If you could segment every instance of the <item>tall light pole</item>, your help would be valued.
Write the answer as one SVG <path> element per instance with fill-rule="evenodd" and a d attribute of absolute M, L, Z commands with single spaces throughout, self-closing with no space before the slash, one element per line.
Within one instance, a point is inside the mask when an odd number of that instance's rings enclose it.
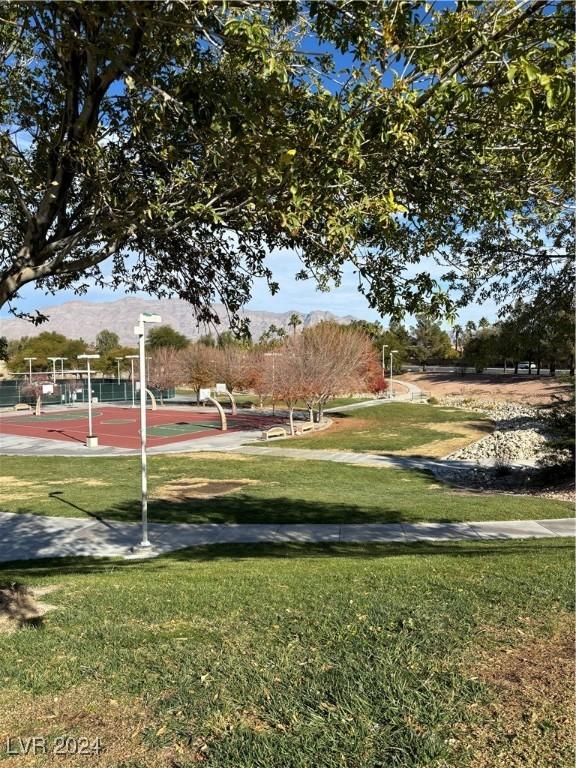
<path fill-rule="evenodd" d="M 130 355 L 125 358 L 130 360 L 131 370 L 131 382 L 132 408 L 135 408 L 135 397 L 134 374 L 134 359 L 138 359 L 139 355 Z"/>
<path fill-rule="evenodd" d="M 123 357 L 116 357 L 115 359 L 117 362 L 117 382 L 119 386 L 121 382 L 120 379 L 120 361 L 124 359 Z"/>
<path fill-rule="evenodd" d="M 90 360 L 101 358 L 99 354 L 83 354 L 78 356 L 78 360 L 86 360 L 87 366 L 88 396 L 88 413 L 89 433 L 86 442 L 87 447 L 98 447 L 98 438 L 92 434 L 92 400 L 91 375 Z"/>
<path fill-rule="evenodd" d="M 385 376 L 385 350 L 390 346 L 386 344 L 382 344 L 382 374 L 384 378 Z"/>
<path fill-rule="evenodd" d="M 25 360 L 29 362 L 29 378 L 31 384 L 32 382 L 32 361 L 36 360 L 38 358 L 34 357 L 26 357 Z"/>
<path fill-rule="evenodd" d="M 394 395 L 393 388 L 393 355 L 397 353 L 399 351 L 397 350 L 391 350 L 390 355 L 390 369 L 389 380 L 390 392 L 392 399 Z"/>
<path fill-rule="evenodd" d="M 56 357 L 48 357 L 47 359 L 51 361 L 53 370 L 52 372 L 53 382 L 56 383 L 56 361 L 60 360 L 60 358 Z"/>
<path fill-rule="evenodd" d="M 69 394 L 67 389 L 65 385 L 64 374 L 64 361 L 68 359 L 69 358 L 63 357 L 59 358 L 59 359 L 61 363 L 61 378 L 63 382 L 64 403 L 65 402 L 66 402 L 67 395 Z"/>
<path fill-rule="evenodd" d="M 148 537 L 147 502 L 147 467 L 146 444 L 146 381 L 145 358 L 145 325 L 148 323 L 161 323 L 161 316 L 149 313 L 141 313 L 139 317 L 138 325 L 134 327 L 134 332 L 139 338 L 140 393 L 141 458 L 141 498 L 142 520 L 142 535 L 141 548 L 147 548 L 151 547 Z"/>

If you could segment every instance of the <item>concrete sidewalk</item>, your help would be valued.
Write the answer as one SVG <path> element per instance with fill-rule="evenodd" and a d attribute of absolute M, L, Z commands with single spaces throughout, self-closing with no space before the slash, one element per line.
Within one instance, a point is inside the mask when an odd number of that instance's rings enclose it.
<path fill-rule="evenodd" d="M 134 558 L 143 556 L 152 557 L 185 548 L 209 544 L 282 543 L 410 543 L 427 541 L 444 542 L 465 540 L 474 541 L 505 539 L 549 538 L 576 535 L 576 518 L 529 521 L 522 520 L 460 523 L 323 524 L 149 524 L 149 537 L 152 544 L 151 550 L 137 551 L 140 540 L 140 525 L 136 523 L 123 523 L 91 518 L 62 518 L 0 512 L 0 562 L 44 558 L 78 556 Z"/>

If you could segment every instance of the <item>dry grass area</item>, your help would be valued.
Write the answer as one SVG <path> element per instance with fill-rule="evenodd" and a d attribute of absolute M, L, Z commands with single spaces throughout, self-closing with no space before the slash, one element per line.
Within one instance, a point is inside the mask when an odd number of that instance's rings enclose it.
<path fill-rule="evenodd" d="M 0 495 L 3 501 L 24 501 L 37 498 L 39 494 L 53 487 L 82 485 L 90 488 L 108 486 L 111 484 L 102 480 L 93 478 L 45 479 L 30 480 L 14 476 L 8 475 L 6 476 L 0 476 Z"/>
<path fill-rule="evenodd" d="M 154 717 L 141 699 L 126 697 L 122 700 L 107 697 L 103 691 L 87 686 L 80 686 L 55 695 L 30 696 L 3 691 L 0 713 L 0 743 L 5 745 L 9 737 L 14 751 L 18 751 L 18 738 L 27 739 L 31 734 L 41 734 L 46 740 L 46 754 L 20 754 L 9 757 L 10 768 L 34 768 L 53 765 L 64 765 L 70 768 L 93 766 L 104 768 L 116 768 L 123 765 L 138 766 L 142 768 L 172 768 L 183 763 L 189 764 L 204 761 L 205 744 L 172 743 L 168 748 L 145 743 L 147 733 L 162 736 L 162 726 L 155 725 Z M 98 738 L 100 746 L 100 754 L 76 754 L 54 755 L 55 739 L 62 734 L 79 739 L 88 739 L 87 749 L 91 749 Z"/>
<path fill-rule="evenodd" d="M 451 423 L 449 428 L 451 432 L 459 433 L 461 437 L 449 439 L 441 439 L 428 443 L 420 450 L 412 448 L 406 450 L 390 451 L 393 455 L 419 456 L 426 458 L 442 458 L 479 440 L 493 431 L 493 425 L 486 422 L 466 422 L 464 423 Z M 440 432 L 445 432 L 447 427 L 443 424 L 431 423 L 424 423 L 422 427 Z"/>
<path fill-rule="evenodd" d="M 438 399 L 450 395 L 454 395 L 473 398 L 527 403 L 535 405 L 549 403 L 559 397 L 563 399 L 570 396 L 570 388 L 555 379 L 524 375 L 519 376 L 487 375 L 467 375 L 463 377 L 457 374 L 411 373 L 405 373 L 398 382 L 406 381 L 414 384 Z"/>
<path fill-rule="evenodd" d="M 573 738 L 576 727 L 574 685 L 574 618 L 572 614 L 560 614 L 552 631 L 535 633 L 535 622 L 529 617 L 518 617 L 517 642 L 512 646 L 500 645 L 498 650 L 482 654 L 471 663 L 471 673 L 488 686 L 492 700 L 481 708 L 474 704 L 471 712 L 472 722 L 456 735 L 469 754 L 471 768 L 560 768 L 572 766 L 574 758 Z"/>

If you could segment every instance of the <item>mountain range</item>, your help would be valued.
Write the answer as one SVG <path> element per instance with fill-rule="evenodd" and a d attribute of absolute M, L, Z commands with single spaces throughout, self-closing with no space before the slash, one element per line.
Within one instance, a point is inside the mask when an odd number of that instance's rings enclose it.
<path fill-rule="evenodd" d="M 224 306 L 218 303 L 213 307 L 221 322 L 216 328 L 198 324 L 193 308 L 186 302 L 179 299 L 148 299 L 127 297 L 109 302 L 71 301 L 42 310 L 50 319 L 37 327 L 22 319 L 0 318 L 0 335 L 12 340 L 27 336 L 33 336 L 45 331 L 61 333 L 69 338 L 81 338 L 88 342 L 93 342 L 100 330 L 107 329 L 118 334 L 121 345 L 135 346 L 134 328 L 141 312 L 149 312 L 161 315 L 163 325 L 169 325 L 192 340 L 208 333 L 222 332 L 230 328 Z M 255 341 L 273 324 L 290 332 L 289 320 L 293 312 L 280 313 L 252 310 L 245 310 L 239 314 L 249 320 L 252 337 Z M 299 313 L 303 328 L 328 320 L 343 324 L 347 324 L 356 318 L 349 316 L 339 317 L 327 311 L 314 310 L 305 314 Z"/>

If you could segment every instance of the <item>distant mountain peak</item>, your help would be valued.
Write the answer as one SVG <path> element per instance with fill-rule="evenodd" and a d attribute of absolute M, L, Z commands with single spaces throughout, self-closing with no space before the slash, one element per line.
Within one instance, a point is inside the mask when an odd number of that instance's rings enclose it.
<path fill-rule="evenodd" d="M 215 334 L 216 329 L 198 321 L 193 308 L 186 302 L 180 299 L 146 299 L 130 296 L 104 302 L 72 300 L 42 310 L 50 319 L 37 327 L 21 319 L 0 318 L 0 336 L 5 336 L 10 340 L 26 336 L 34 336 L 45 331 L 61 333 L 69 338 L 82 338 L 88 342 L 93 342 L 99 332 L 105 328 L 118 334 L 121 345 L 135 345 L 134 327 L 140 312 L 152 312 L 162 315 L 162 324 L 169 325 L 192 340 L 208 333 Z M 240 312 L 241 317 L 249 318 L 252 337 L 255 341 L 273 324 L 290 332 L 289 319 L 295 313 L 302 319 L 302 329 L 328 320 L 347 325 L 356 318 L 349 315 L 342 317 L 325 310 L 312 310 L 306 313 L 294 310 L 281 313 L 248 309 Z M 215 304 L 213 308 L 221 321 L 216 332 L 226 331 L 230 327 L 223 304 Z"/>

